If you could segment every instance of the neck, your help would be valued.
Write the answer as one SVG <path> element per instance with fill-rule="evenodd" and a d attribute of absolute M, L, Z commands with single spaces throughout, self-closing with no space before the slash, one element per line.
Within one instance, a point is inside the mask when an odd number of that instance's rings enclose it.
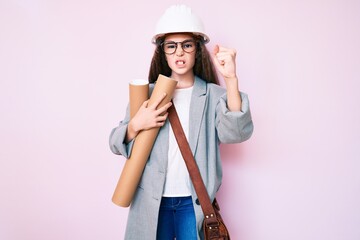
<path fill-rule="evenodd" d="M 172 73 L 171 78 L 172 78 L 177 81 L 178 81 L 176 88 L 188 88 L 192 86 L 193 86 L 195 77 L 194 76 L 194 75 L 191 71 L 191 73 L 184 75 L 179 75 L 175 73 Z"/>

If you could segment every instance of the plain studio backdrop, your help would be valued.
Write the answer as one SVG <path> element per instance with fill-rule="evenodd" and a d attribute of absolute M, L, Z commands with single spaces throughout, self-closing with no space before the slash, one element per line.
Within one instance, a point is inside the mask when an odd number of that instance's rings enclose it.
<path fill-rule="evenodd" d="M 0 225 L 0 240 L 76 240 L 123 239 L 128 209 L 115 206 L 111 199 L 125 159 L 110 152 L 108 138 L 111 130 L 124 116 L 128 100 L 128 82 L 135 78 L 146 78 L 154 47 L 151 42 L 156 22 L 165 9 L 175 3 L 186 3 L 203 19 L 211 40 L 208 46 L 210 52 L 216 44 L 237 49 L 237 73 L 240 81 L 239 89 L 249 94 L 255 130 L 252 138 L 245 143 L 221 146 L 224 172 L 223 184 L 218 197 L 224 218 L 234 239 L 245 240 L 360 240 L 360 93 L 360 2 L 355 0 L 289 0 L 187 1 L 51 0 L 0 0 L 0 7 Z"/>

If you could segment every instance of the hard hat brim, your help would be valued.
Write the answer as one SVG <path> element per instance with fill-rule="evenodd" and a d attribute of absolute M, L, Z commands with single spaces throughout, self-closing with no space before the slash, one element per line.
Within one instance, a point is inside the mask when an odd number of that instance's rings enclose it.
<path fill-rule="evenodd" d="M 182 32 L 168 32 L 164 33 L 159 33 L 157 34 L 153 37 L 151 42 L 154 44 L 156 44 L 158 39 L 168 34 L 184 33 Z M 204 44 L 208 43 L 210 40 L 210 39 L 206 34 L 198 32 L 188 32 L 190 33 L 201 37 Z"/>

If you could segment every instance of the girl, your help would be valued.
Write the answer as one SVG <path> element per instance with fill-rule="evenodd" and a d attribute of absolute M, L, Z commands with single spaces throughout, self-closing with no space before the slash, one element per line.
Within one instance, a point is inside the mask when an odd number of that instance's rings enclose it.
<path fill-rule="evenodd" d="M 205 185 L 212 201 L 221 184 L 222 172 L 219 148 L 219 143 L 238 143 L 246 140 L 251 136 L 253 128 L 247 95 L 239 92 L 235 64 L 236 51 L 216 45 L 211 56 L 204 45 L 210 40 L 205 33 L 200 19 L 192 13 L 191 9 L 183 5 L 176 5 L 169 8 L 159 20 L 153 41 L 156 45 L 150 68 L 149 77 L 151 92 L 159 73 L 179 81 L 173 97 L 173 103 L 176 108 L 183 128 L 195 158 Z M 167 114 L 162 115 L 170 107 L 171 102 L 156 110 L 163 97 L 148 108 L 146 100 L 131 121 L 127 110 L 125 118 L 110 134 L 110 148 L 116 154 L 121 154 L 128 159 L 133 140 L 141 130 L 149 129 L 155 127 L 161 127 L 154 144 L 135 195 L 130 208 L 126 230 L 125 239 L 151 239 L 168 240 L 172 239 L 183 240 L 202 239 L 202 228 L 203 214 L 185 164 L 180 152 L 167 118 Z M 226 89 L 219 86 L 214 64 L 225 81 Z"/>

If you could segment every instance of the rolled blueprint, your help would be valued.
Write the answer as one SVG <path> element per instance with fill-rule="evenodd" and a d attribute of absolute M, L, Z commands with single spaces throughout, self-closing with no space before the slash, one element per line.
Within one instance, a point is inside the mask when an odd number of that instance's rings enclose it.
<path fill-rule="evenodd" d="M 150 154 L 152 148 L 160 127 L 157 127 L 139 132 L 134 141 L 130 157 L 126 161 L 112 198 L 113 203 L 122 207 L 128 207 L 130 204 L 136 190 L 146 163 Z M 147 106 L 150 106 L 166 92 L 166 96 L 158 106 L 158 109 L 171 101 L 177 82 L 177 81 L 162 75 L 159 75 Z"/>

